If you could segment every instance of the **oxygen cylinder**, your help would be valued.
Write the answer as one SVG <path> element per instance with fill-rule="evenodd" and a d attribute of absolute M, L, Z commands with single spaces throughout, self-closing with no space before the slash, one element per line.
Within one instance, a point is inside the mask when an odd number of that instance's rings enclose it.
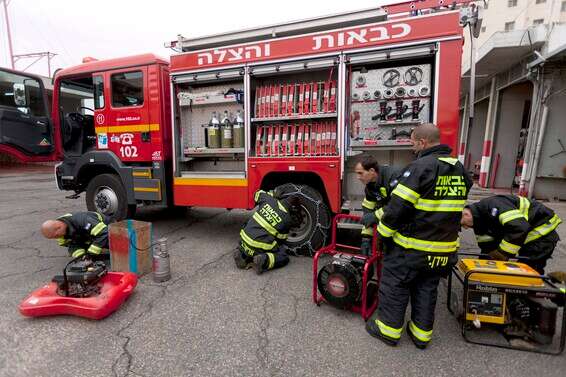
<path fill-rule="evenodd" d="M 220 148 L 220 123 L 217 116 L 215 110 L 212 114 L 212 118 L 207 129 L 208 133 L 207 135 L 208 139 L 208 148 Z"/>
<path fill-rule="evenodd" d="M 239 109 L 236 113 L 236 118 L 233 127 L 234 134 L 233 145 L 234 148 L 243 148 L 244 146 L 244 121 L 242 113 Z"/>
<path fill-rule="evenodd" d="M 170 260 L 169 255 L 167 249 L 167 238 L 160 238 L 158 242 L 153 251 L 152 263 L 153 279 L 156 282 L 161 282 L 168 281 L 171 277 L 170 264 Z"/>
<path fill-rule="evenodd" d="M 232 123 L 229 117 L 228 111 L 224 111 L 224 115 L 221 124 L 221 147 L 224 148 L 232 148 L 233 134 L 233 128 Z"/>

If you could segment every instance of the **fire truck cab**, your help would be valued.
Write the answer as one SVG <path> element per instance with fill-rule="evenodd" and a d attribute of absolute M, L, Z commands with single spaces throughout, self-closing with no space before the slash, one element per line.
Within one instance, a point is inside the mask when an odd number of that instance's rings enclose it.
<path fill-rule="evenodd" d="M 331 215 L 349 209 L 363 193 L 363 188 L 352 171 L 360 154 L 372 154 L 383 165 L 404 165 L 412 159 L 410 132 L 422 123 L 433 122 L 440 128 L 442 141 L 455 149 L 458 132 L 459 87 L 462 45 L 461 10 L 456 5 L 467 1 L 424 0 L 301 21 L 191 39 L 181 37 L 167 45 L 177 51 L 170 63 L 150 54 L 103 61 L 93 61 L 59 71 L 55 76 L 52 113 L 54 154 L 63 161 L 55 167 L 59 189 L 86 193 L 86 207 L 119 218 L 131 217 L 138 206 L 148 204 L 252 209 L 255 205 L 254 193 L 259 189 L 301 193 L 305 221 L 290 233 L 288 243 L 296 251 L 312 252 L 324 244 L 330 224 Z M 81 98 L 79 105 L 71 96 Z"/>

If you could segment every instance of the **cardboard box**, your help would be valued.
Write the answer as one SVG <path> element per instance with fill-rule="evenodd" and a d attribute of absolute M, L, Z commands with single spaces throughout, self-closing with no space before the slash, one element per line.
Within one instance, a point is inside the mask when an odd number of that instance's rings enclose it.
<path fill-rule="evenodd" d="M 118 222 L 109 225 L 109 246 L 112 271 L 129 272 L 134 272 L 140 277 L 152 271 L 152 223 L 128 219 Z"/>

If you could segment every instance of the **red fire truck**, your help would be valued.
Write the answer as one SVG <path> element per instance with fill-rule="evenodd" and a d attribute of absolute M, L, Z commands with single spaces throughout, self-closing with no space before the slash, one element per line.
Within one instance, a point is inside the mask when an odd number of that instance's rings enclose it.
<path fill-rule="evenodd" d="M 332 214 L 338 213 L 364 191 L 352 173 L 357 154 L 371 153 L 383 164 L 405 164 L 411 160 L 410 130 L 426 122 L 434 122 L 441 130 L 442 142 L 456 148 L 458 133 L 459 82 L 463 39 L 461 22 L 469 13 L 468 0 L 422 0 L 384 7 L 192 39 L 180 37 L 168 45 L 179 53 L 172 56 L 170 63 L 151 54 L 86 63 L 58 71 L 54 77 L 51 121 L 41 111 L 44 98 L 35 89 L 37 78 L 4 71 L 15 84 L 11 87 L 2 86 L 5 103 L 11 90 L 17 115 L 27 119 L 30 129 L 43 123 L 41 134 L 18 130 L 20 139 L 10 137 L 14 124 L 7 121 L 10 108 L 2 107 L 1 152 L 11 152 L 23 160 L 62 160 L 55 169 L 58 188 L 79 194 L 86 191 L 86 207 L 121 219 L 133 215 L 139 205 L 193 206 L 252 209 L 255 190 L 279 188 L 303 193 L 304 223 L 290 234 L 289 243 L 295 249 L 315 250 L 324 243 Z M 25 140 L 29 144 L 43 147 L 27 148 L 17 140 Z"/>

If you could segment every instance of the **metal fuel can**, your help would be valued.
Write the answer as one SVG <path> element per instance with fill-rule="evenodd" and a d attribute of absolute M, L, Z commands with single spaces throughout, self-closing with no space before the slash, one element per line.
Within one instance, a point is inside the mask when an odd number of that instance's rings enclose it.
<path fill-rule="evenodd" d="M 152 264 L 153 280 L 156 282 L 163 282 L 167 281 L 171 278 L 170 263 L 170 258 L 167 249 L 167 238 L 161 238 L 156 245 L 153 250 L 153 257 Z"/>

